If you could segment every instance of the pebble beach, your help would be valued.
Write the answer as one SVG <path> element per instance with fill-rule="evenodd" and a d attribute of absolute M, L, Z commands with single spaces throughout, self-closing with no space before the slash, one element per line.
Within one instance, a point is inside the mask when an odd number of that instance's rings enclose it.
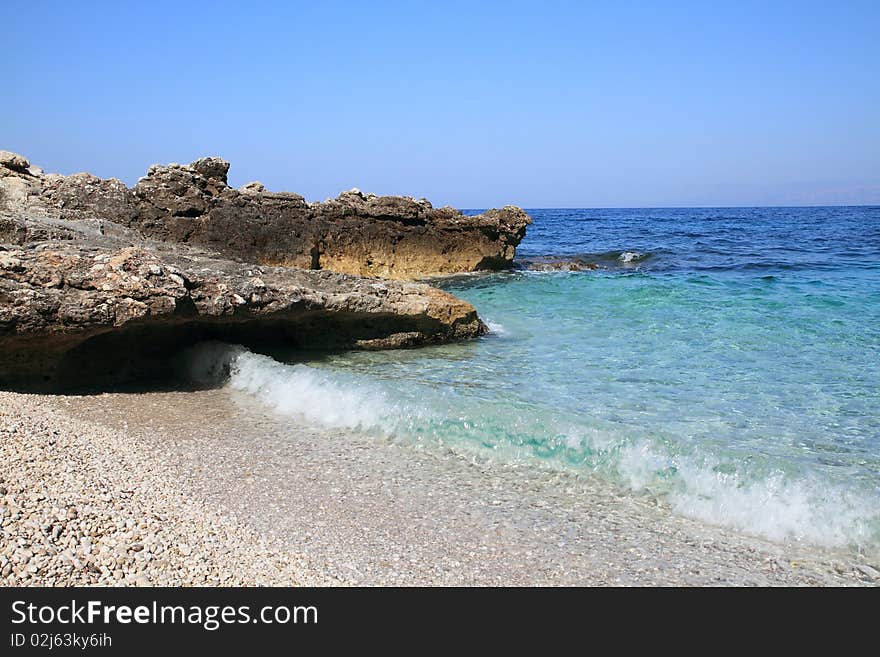
<path fill-rule="evenodd" d="M 238 585 L 697 585 L 868 586 L 880 583 L 877 566 L 858 554 L 773 543 L 677 516 L 653 502 L 626 495 L 590 478 L 487 462 L 443 449 L 427 449 L 350 434 L 319 435 L 280 418 L 265 417 L 228 389 L 203 391 L 63 397 L 0 393 L 0 445 L 3 468 L 0 485 L 0 581 L 5 585 L 137 585 L 141 586 Z M 237 422 L 251 422 L 249 440 L 244 440 Z"/>
<path fill-rule="evenodd" d="M 2 392 L 0 396 L 0 532 L 0 582 L 7 586 L 80 586 L 89 585 L 186 586 L 296 585 L 337 583 L 321 577 L 300 556 L 271 549 L 258 535 L 179 491 L 163 463 L 154 460 L 122 433 L 64 416 L 49 408 L 51 401 L 37 396 Z"/>

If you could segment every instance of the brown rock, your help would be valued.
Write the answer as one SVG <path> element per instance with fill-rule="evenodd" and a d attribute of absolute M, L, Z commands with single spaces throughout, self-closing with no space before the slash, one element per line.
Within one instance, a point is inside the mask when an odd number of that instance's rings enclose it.
<path fill-rule="evenodd" d="M 298 194 L 266 192 L 261 183 L 250 183 L 238 191 L 230 188 L 218 178 L 211 179 L 202 174 L 201 160 L 189 166 L 153 166 L 133 189 L 142 207 L 131 225 L 147 236 L 163 240 L 190 243 L 214 249 L 227 256 L 262 264 L 337 271 L 367 276 L 406 279 L 449 273 L 508 268 L 531 220 L 521 209 L 511 206 L 470 217 L 452 208 L 435 209 L 428 201 L 404 197 L 381 197 L 352 189 L 327 202 L 309 204 Z"/>
<path fill-rule="evenodd" d="M 0 150 L 0 169 L 4 168 L 14 172 L 28 174 L 30 165 L 27 159 L 20 155 L 9 151 Z"/>
<path fill-rule="evenodd" d="M 195 161 L 191 165 L 193 169 L 205 178 L 215 180 L 225 185 L 227 184 L 227 176 L 230 166 L 229 162 L 217 157 L 207 157 Z"/>
<path fill-rule="evenodd" d="M 511 206 L 467 217 L 453 208 L 435 208 L 426 200 L 395 196 L 382 197 L 351 190 L 323 203 L 307 203 L 300 194 L 267 192 L 261 183 L 252 182 L 235 191 L 227 185 L 228 162 L 216 157 L 203 158 L 188 165 L 154 165 L 132 190 L 116 179 L 103 180 L 86 173 L 69 176 L 30 174 L 26 158 L 4 151 L 0 163 L 0 240 L 16 242 L 63 237 L 65 226 L 44 226 L 42 234 L 25 235 L 19 219 L 26 213 L 64 220 L 103 220 L 130 227 L 151 238 L 206 247 L 225 256 L 254 263 L 403 279 L 470 271 L 502 269 L 511 266 L 515 251 L 531 219 L 521 209 Z M 96 222 L 95 231 L 109 228 Z"/>
<path fill-rule="evenodd" d="M 271 347 L 304 349 L 395 348 L 474 337 L 486 331 L 472 306 L 425 284 L 370 280 L 337 273 L 262 266 L 219 259 L 184 245 L 151 243 L 130 230 L 117 229 L 123 237 L 89 233 L 87 222 L 69 221 L 67 238 L 6 247 L 0 256 L 0 387 L 19 389 L 53 389 L 73 386 L 106 385 L 176 376 L 175 356 L 184 347 L 205 340 L 222 340 L 264 350 Z M 28 219 L 24 221 L 29 235 L 41 233 L 40 220 Z"/>
<path fill-rule="evenodd" d="M 236 191 L 227 185 L 228 161 L 207 157 L 188 165 L 153 166 L 132 190 L 116 179 L 101 179 L 85 173 L 70 176 L 44 175 L 19 155 L 0 151 L 0 386 L 19 389 L 44 389 L 132 382 L 173 374 L 174 354 L 197 341 L 217 339 L 261 349 L 370 349 L 406 347 L 478 336 L 486 330 L 472 306 L 427 285 L 362 278 L 344 273 L 403 278 L 508 266 L 530 220 L 522 210 L 510 206 L 470 218 L 451 208 L 434 209 L 428 201 L 404 197 L 380 197 L 351 190 L 328 202 L 311 204 L 295 193 L 270 193 L 258 182 Z"/>
<path fill-rule="evenodd" d="M 249 183 L 248 183 L 239 188 L 239 191 L 246 193 L 261 193 L 267 191 L 264 185 L 258 181 L 254 181 Z"/>

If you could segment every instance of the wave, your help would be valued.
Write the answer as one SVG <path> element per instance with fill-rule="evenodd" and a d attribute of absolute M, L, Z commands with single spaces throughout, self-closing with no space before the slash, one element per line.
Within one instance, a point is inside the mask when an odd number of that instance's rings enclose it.
<path fill-rule="evenodd" d="M 410 386 L 411 395 L 372 376 L 302 364 L 285 364 L 236 346 L 209 343 L 195 348 L 188 359 L 193 377 L 225 377 L 227 386 L 255 397 L 271 410 L 317 427 L 353 430 L 404 441 L 426 440 L 460 449 L 488 451 L 506 459 L 538 459 L 553 466 L 601 475 L 634 492 L 663 498 L 678 514 L 778 541 L 801 541 L 823 547 L 880 548 L 880 498 L 878 492 L 844 486 L 816 474 L 786 471 L 767 463 L 756 466 L 748 459 L 705 453 L 639 435 L 637 431 L 578 417 L 564 417 L 554 409 L 547 412 L 509 402 L 467 398 L 454 392 Z"/>
<path fill-rule="evenodd" d="M 268 357 L 237 349 L 229 360 L 229 386 L 252 395 L 277 412 L 297 417 L 318 425 L 331 428 L 351 429 L 393 434 L 396 428 L 394 419 L 400 411 L 384 391 L 360 385 L 339 375 L 302 364 L 285 365 Z"/>
<path fill-rule="evenodd" d="M 768 272 L 793 273 L 877 269 L 876 259 L 858 253 L 838 254 L 826 254 L 819 249 L 804 250 L 794 254 L 765 253 L 698 246 L 677 252 L 667 249 L 656 249 L 648 251 L 624 250 L 575 254 L 518 255 L 514 262 L 514 269 L 522 271 L 589 271 L 596 270 L 613 272 L 639 270 L 658 272 L 678 271 L 759 273 Z"/>
<path fill-rule="evenodd" d="M 642 261 L 651 255 L 638 252 L 631 252 L 627 251 L 622 253 L 618 256 L 617 260 L 622 263 L 629 263 Z"/>
<path fill-rule="evenodd" d="M 568 256 L 564 255 L 551 255 L 526 257 L 518 258 L 515 263 L 518 269 L 529 271 L 575 271 L 631 269 L 653 260 L 658 254 L 649 252 L 618 250 L 598 253 L 585 253 Z"/>
<path fill-rule="evenodd" d="M 712 458 L 702 459 L 692 456 L 672 455 L 666 450 L 645 442 L 638 442 L 621 450 L 617 469 L 631 490 L 638 491 L 650 488 L 656 481 L 658 472 L 666 472 L 669 479 L 664 483 L 667 490 L 664 495 L 674 510 L 682 515 L 718 525 L 726 526 L 777 541 L 800 541 L 826 547 L 857 547 L 876 546 L 880 540 L 880 515 L 877 498 L 836 485 L 814 475 L 792 476 L 779 469 L 759 477 Z"/>
<path fill-rule="evenodd" d="M 509 331 L 500 323 L 485 319 L 485 323 L 488 328 L 490 333 L 496 335 L 500 336 L 504 336 L 509 335 Z"/>

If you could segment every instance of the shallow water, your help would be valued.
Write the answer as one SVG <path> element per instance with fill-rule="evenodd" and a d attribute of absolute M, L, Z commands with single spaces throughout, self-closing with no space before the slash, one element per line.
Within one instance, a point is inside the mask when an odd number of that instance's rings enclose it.
<path fill-rule="evenodd" d="M 837 550 L 777 544 L 671 514 L 667 506 L 647 496 L 635 496 L 602 479 L 557 467 L 551 460 L 515 459 L 489 450 L 401 438 L 380 438 L 370 432 L 307 425 L 301 415 L 269 412 L 263 397 L 229 387 L 195 391 L 104 394 L 93 396 L 41 399 L 76 417 L 121 430 L 131 448 L 144 451 L 166 479 L 186 495 L 250 527 L 273 546 L 303 556 L 312 574 L 359 585 L 814 585 L 871 585 L 878 561 Z"/>
<path fill-rule="evenodd" d="M 409 351 L 351 353 L 289 366 L 245 351 L 233 354 L 230 387 L 253 395 L 270 408 L 320 427 L 354 429 L 410 442 L 428 442 L 493 453 L 509 461 L 534 462 L 600 475 L 637 495 L 660 496 L 681 514 L 773 539 L 877 551 L 880 536 L 880 208 L 767 208 L 761 209 L 595 210 L 533 210 L 535 221 L 519 252 L 523 258 L 570 257 L 600 266 L 597 271 L 540 273 L 525 271 L 448 279 L 443 286 L 474 304 L 493 330 L 486 338 L 464 344 Z M 202 363 L 227 360 L 229 355 L 203 353 Z"/>

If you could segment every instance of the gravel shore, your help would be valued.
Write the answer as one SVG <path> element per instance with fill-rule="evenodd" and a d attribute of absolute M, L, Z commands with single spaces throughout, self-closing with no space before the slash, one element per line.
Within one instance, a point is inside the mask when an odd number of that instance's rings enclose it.
<path fill-rule="evenodd" d="M 657 502 L 625 494 L 590 478 L 483 459 L 438 446 L 402 444 L 343 432 L 313 431 L 267 412 L 256 400 L 222 388 L 208 391 L 56 397 L 0 393 L 0 583 L 7 585 L 342 585 L 880 585 L 877 559 L 844 551 L 829 552 L 802 545 L 780 545 L 677 516 Z"/>
<path fill-rule="evenodd" d="M 314 574 L 303 558 L 288 552 L 270 550 L 260 536 L 182 493 L 148 453 L 119 432 L 61 415 L 48 407 L 51 398 L 0 392 L 0 583 L 8 586 L 27 585 L 69 586 L 88 585 L 316 585 L 336 582 Z"/>

